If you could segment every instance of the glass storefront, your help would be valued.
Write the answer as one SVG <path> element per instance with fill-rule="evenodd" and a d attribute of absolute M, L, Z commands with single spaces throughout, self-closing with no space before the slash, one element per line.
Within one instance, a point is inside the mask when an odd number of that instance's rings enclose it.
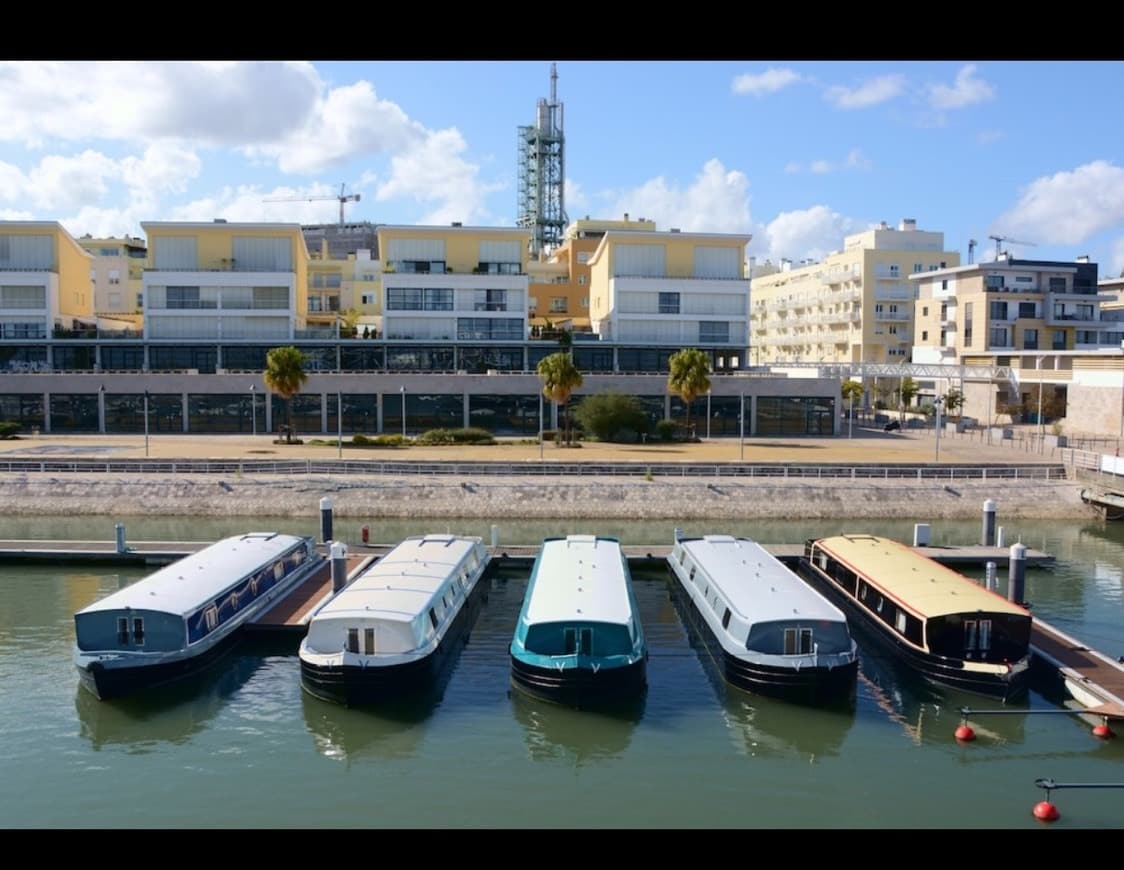
<path fill-rule="evenodd" d="M 126 346 L 111 346 L 103 344 L 100 349 L 101 359 L 101 366 L 103 371 L 141 371 L 144 367 L 144 350 L 143 346 L 130 345 Z"/>
<path fill-rule="evenodd" d="M 0 421 L 20 423 L 24 430 L 29 431 L 34 428 L 42 428 L 44 424 L 43 399 L 42 394 L 0 394 Z"/>
<path fill-rule="evenodd" d="M 471 427 L 484 429 L 496 435 L 509 436 L 537 436 L 539 429 L 539 395 L 477 396 L 469 396 L 469 418 Z M 549 428 L 550 403 L 544 399 L 543 408 L 544 428 Z"/>
<path fill-rule="evenodd" d="M 187 346 L 150 346 L 149 351 L 150 369 L 155 372 L 195 369 L 202 373 L 214 373 L 217 365 L 217 347 Z"/>
<path fill-rule="evenodd" d="M 145 431 L 144 406 L 144 393 L 128 394 L 113 394 L 107 393 L 105 397 L 105 432 L 110 433 L 141 433 Z M 150 433 L 183 433 L 183 411 L 182 396 L 178 394 L 158 394 L 150 393 L 148 400 L 148 425 Z"/>
<path fill-rule="evenodd" d="M 93 371 L 96 366 L 96 347 L 91 345 L 56 345 L 53 349 L 53 366 L 56 371 Z"/>
<path fill-rule="evenodd" d="M 832 435 L 834 431 L 835 405 L 833 398 L 823 397 L 758 397 L 756 404 L 756 426 L 753 433 L 758 436 L 777 435 Z"/>
<path fill-rule="evenodd" d="M 98 394 L 50 394 L 50 427 L 52 433 L 79 432 L 97 432 L 99 428 L 98 405 Z"/>

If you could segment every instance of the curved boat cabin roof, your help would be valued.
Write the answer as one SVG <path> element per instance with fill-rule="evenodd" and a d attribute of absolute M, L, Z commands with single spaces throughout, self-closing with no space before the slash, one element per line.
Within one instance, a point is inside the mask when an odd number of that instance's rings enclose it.
<path fill-rule="evenodd" d="M 681 539 L 679 543 L 705 576 L 712 589 L 717 589 L 734 612 L 750 624 L 798 618 L 846 622 L 844 614 L 759 544 L 751 540 L 727 535 L 708 535 L 701 538 Z"/>
<path fill-rule="evenodd" d="M 871 535 L 842 535 L 820 539 L 814 542 L 848 567 L 925 619 L 965 613 L 1001 613 L 1031 617 L 1028 610 L 979 585 L 963 575 L 895 540 Z"/>
<path fill-rule="evenodd" d="M 127 609 L 153 611 L 185 616 L 195 611 L 201 603 L 212 599 L 247 576 L 268 566 L 298 544 L 307 543 L 311 548 L 311 539 L 299 536 L 269 532 L 256 532 L 226 538 L 160 569 L 133 584 L 83 608 L 78 614 Z"/>
<path fill-rule="evenodd" d="M 473 552 L 483 541 L 478 537 L 460 537 L 449 535 L 424 535 L 405 539 L 341 591 L 315 613 L 314 620 L 362 617 L 368 619 L 409 622 L 425 610 L 429 603 L 456 571 L 458 565 L 469 559 L 467 573 L 471 574 L 478 563 L 470 561 Z"/>
<path fill-rule="evenodd" d="M 549 538 L 544 541 L 534 571 L 528 604 L 525 615 L 528 622 L 533 624 L 566 621 L 584 621 L 627 624 L 635 619 L 629 588 L 630 577 L 618 539 L 588 535 L 570 535 L 565 538 Z"/>

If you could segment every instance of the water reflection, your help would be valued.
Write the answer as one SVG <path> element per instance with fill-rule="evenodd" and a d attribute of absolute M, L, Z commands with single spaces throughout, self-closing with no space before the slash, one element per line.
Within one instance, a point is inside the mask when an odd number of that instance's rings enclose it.
<path fill-rule="evenodd" d="M 181 744 L 205 728 L 263 664 L 263 658 L 233 653 L 204 671 L 166 686 L 156 687 L 133 696 L 103 701 L 79 685 L 76 689 L 75 704 L 80 723 L 80 733 L 97 750 L 112 745 L 121 745 L 131 754 L 154 752 L 164 743 Z"/>
<path fill-rule="evenodd" d="M 377 710 L 350 708 L 323 701 L 302 691 L 301 702 L 306 727 L 318 752 L 328 758 L 349 763 L 359 758 L 373 758 L 385 760 L 409 759 L 415 756 L 429 720 L 440 702 L 437 692 L 426 693 L 398 702 L 380 706 Z"/>
<path fill-rule="evenodd" d="M 563 761 L 578 767 L 619 756 L 628 748 L 637 725 L 643 717 L 645 697 L 617 708 L 578 710 L 531 698 L 514 689 L 510 694 L 514 716 L 523 728 L 529 756 L 536 761 Z"/>
<path fill-rule="evenodd" d="M 815 708 L 751 694 L 726 686 L 723 708 L 723 717 L 738 752 L 757 757 L 784 757 L 795 756 L 814 764 L 819 758 L 837 756 L 855 720 L 854 707 L 830 708 Z"/>

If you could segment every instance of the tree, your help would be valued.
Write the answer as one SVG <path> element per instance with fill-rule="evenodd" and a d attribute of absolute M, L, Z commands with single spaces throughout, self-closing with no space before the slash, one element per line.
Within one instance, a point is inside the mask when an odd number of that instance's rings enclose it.
<path fill-rule="evenodd" d="M 638 435 L 648 432 L 648 417 L 639 399 L 635 396 L 609 392 L 584 397 L 575 409 L 575 417 L 585 430 L 591 433 L 601 441 L 612 441 L 619 433 L 631 431 Z"/>
<path fill-rule="evenodd" d="M 919 391 L 920 385 L 911 377 L 906 376 L 900 380 L 899 393 L 900 411 L 902 411 L 911 404 Z"/>
<path fill-rule="evenodd" d="M 309 377 L 303 367 L 307 359 L 306 355 L 293 346 L 272 348 L 267 354 L 265 371 L 263 377 L 265 386 L 286 401 L 286 442 L 292 443 L 291 407 L 293 398 L 298 394 Z"/>
<path fill-rule="evenodd" d="M 562 407 L 563 416 L 563 431 L 565 442 L 571 444 L 567 410 L 567 403 L 572 392 L 583 385 L 583 377 L 574 365 L 570 355 L 562 351 L 545 357 L 539 362 L 536 371 L 538 375 L 543 381 L 543 396 Z"/>
<path fill-rule="evenodd" d="M 842 382 L 841 391 L 842 400 L 847 403 L 849 411 L 853 412 L 855 402 L 861 402 L 862 397 L 865 392 L 865 388 L 861 381 L 857 381 L 846 379 Z"/>
<path fill-rule="evenodd" d="M 686 428 L 693 438 L 690 416 L 692 403 L 700 396 L 707 393 L 711 389 L 710 374 L 710 359 L 707 354 L 697 348 L 681 349 L 669 357 L 669 365 L 670 369 L 667 388 L 671 392 L 679 396 L 686 405 Z"/>
<path fill-rule="evenodd" d="M 951 418 L 960 416 L 959 411 L 963 406 L 965 399 L 963 394 L 957 388 L 950 388 L 944 395 L 943 407 L 947 415 Z"/>

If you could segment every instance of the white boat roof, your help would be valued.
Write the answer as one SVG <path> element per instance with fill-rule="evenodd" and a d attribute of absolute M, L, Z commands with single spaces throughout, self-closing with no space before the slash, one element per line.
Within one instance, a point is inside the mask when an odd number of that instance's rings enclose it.
<path fill-rule="evenodd" d="M 366 618 L 410 622 L 426 609 L 436 593 L 456 571 L 458 567 L 483 540 L 478 537 L 461 537 L 450 535 L 424 535 L 405 539 L 370 567 L 315 613 L 313 621 L 354 618 L 358 614 Z"/>
<path fill-rule="evenodd" d="M 841 611 L 759 544 L 749 539 L 724 535 L 707 535 L 699 539 L 682 540 L 681 545 L 705 574 L 710 585 L 717 588 L 733 611 L 751 624 L 799 618 L 845 622 L 847 617 Z"/>
<path fill-rule="evenodd" d="M 128 608 L 170 613 L 185 616 L 193 612 L 204 603 L 212 600 L 242 578 L 270 564 L 295 545 L 305 540 L 304 537 L 273 532 L 255 532 L 223 539 L 197 552 L 159 569 L 146 577 L 80 610 L 79 614 Z"/>
<path fill-rule="evenodd" d="M 619 542 L 615 539 L 585 535 L 570 535 L 565 538 L 547 540 L 543 543 L 526 612 L 527 621 L 532 624 L 577 620 L 621 624 L 631 624 L 634 615 L 629 595 L 630 578 Z"/>

